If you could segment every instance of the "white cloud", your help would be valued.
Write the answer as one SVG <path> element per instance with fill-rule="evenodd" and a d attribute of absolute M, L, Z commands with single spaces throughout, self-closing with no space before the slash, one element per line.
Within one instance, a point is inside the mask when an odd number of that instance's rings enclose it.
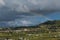
<path fill-rule="evenodd" d="M 23 26 L 27 26 L 33 23 L 31 21 L 23 20 L 21 22 Z"/>
<path fill-rule="evenodd" d="M 35 8 L 35 10 L 40 8 L 42 10 L 59 10 L 60 8 L 60 0 L 3 0 L 5 1 L 1 0 L 0 3 L 5 4 L 7 4 L 5 5 L 11 8 L 11 9 L 15 9 L 14 8 L 18 11 L 24 11 L 22 12 L 30 11 L 30 10 Z"/>
<path fill-rule="evenodd" d="M 18 26 L 22 26 L 21 21 L 22 20 L 17 20 L 13 21 L 8 21 L 7 24 L 9 26 L 14 26 L 12 27 Z"/>
<path fill-rule="evenodd" d="M 2 0 L 0 0 L 0 7 L 4 6 L 5 4 L 6 3 Z"/>
<path fill-rule="evenodd" d="M 33 23 L 32 22 L 28 20 L 29 21 L 25 20 L 22 20 L 18 19 L 14 21 L 9 21 L 7 23 L 6 21 L 7 25 L 15 27 L 16 26 L 29 26 L 31 24 L 32 26 Z"/>

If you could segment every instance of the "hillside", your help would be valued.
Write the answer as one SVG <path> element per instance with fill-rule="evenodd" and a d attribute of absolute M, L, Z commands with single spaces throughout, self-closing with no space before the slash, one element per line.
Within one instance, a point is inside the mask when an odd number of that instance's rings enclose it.
<path fill-rule="evenodd" d="M 25 26 L 15 27 L 3 28 L 1 29 L 0 27 L 0 36 L 1 40 L 5 38 L 6 39 L 8 40 L 9 39 L 15 40 L 13 39 L 18 40 L 26 40 L 24 39 L 29 40 L 60 40 L 60 20 L 55 20 L 53 21 L 47 21 L 38 25 L 34 26 Z"/>
<path fill-rule="evenodd" d="M 56 24 L 60 24 L 60 20 L 55 20 L 51 21 L 47 21 L 43 23 L 40 24 L 49 25 L 50 24 L 51 25 Z"/>
<path fill-rule="evenodd" d="M 60 31 L 59 28 L 60 30 L 60 20 L 56 20 L 52 21 L 47 21 L 43 23 L 39 24 L 39 27 L 43 28 L 41 27 L 48 29 L 49 29 L 49 31 L 55 32 Z"/>

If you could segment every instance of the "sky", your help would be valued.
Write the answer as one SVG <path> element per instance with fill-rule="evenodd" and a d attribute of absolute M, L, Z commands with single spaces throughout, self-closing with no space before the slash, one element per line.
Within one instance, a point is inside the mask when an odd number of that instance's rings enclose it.
<path fill-rule="evenodd" d="M 60 20 L 60 0 L 0 0 L 0 26 L 4 27 L 7 26 L 14 26 L 12 27 L 21 26 L 26 26 L 37 25 L 48 20 Z"/>

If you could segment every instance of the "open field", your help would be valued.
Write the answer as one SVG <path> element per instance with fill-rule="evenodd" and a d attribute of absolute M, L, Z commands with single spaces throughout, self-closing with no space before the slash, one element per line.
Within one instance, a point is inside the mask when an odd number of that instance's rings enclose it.
<path fill-rule="evenodd" d="M 48 23 L 50 22 L 47 23 L 47 22 L 37 26 L 37 27 L 32 28 L 34 27 L 32 27 L 28 28 L 30 27 L 26 28 L 28 27 L 24 28 L 19 27 L 13 28 L 4 29 L 6 28 L 2 29 L 4 28 L 0 28 L 0 40 L 60 40 L 60 21 L 57 22 L 52 22 Z"/>
<path fill-rule="evenodd" d="M 20 31 L 20 32 L 15 30 L 11 32 L 10 31 L 8 32 L 9 31 L 5 32 L 0 32 L 0 39 L 3 40 L 60 40 L 60 32 L 53 32 L 47 31 L 49 32 L 44 32 L 32 31 L 26 31 L 28 30 L 24 31 Z M 32 27 L 32 29 L 33 29 L 33 28 Z M 46 30 L 45 29 L 45 31 L 46 31 Z"/>

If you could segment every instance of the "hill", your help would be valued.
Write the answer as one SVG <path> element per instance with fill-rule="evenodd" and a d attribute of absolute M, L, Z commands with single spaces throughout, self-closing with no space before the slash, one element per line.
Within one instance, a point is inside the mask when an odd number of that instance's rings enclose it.
<path fill-rule="evenodd" d="M 7 39 L 13 39 L 20 40 L 18 39 L 23 40 L 24 40 L 24 38 L 28 40 L 28 39 L 31 40 L 60 40 L 60 20 L 56 20 L 52 21 L 47 21 L 36 26 L 25 26 L 15 27 L 11 27 L 7 29 L 7 28 L 0 29 L 0 35 L 1 39 L 7 38 L 5 39 L 9 40 Z M 12 31 L 12 29 L 13 29 L 13 30 Z M 21 38 L 23 39 L 20 39 Z"/>
<path fill-rule="evenodd" d="M 47 21 L 43 23 L 39 24 L 39 27 L 48 29 L 50 31 L 55 32 L 59 31 L 60 27 L 60 20 L 55 20 L 53 21 Z"/>
<path fill-rule="evenodd" d="M 43 23 L 40 24 L 49 25 L 50 24 L 51 25 L 56 24 L 60 24 L 60 20 L 55 20 L 51 21 L 47 21 Z"/>
<path fill-rule="evenodd" d="M 52 32 L 60 31 L 57 29 L 60 29 L 60 20 L 56 20 L 52 21 L 47 21 L 43 23 L 33 26 L 24 26 L 14 27 L 2 28 L 6 30 L 6 29 L 10 30 L 9 29 L 13 30 L 17 30 L 24 29 L 22 30 L 27 29 L 31 29 L 35 30 L 39 29 L 39 31 L 42 30 L 46 30 L 47 29 Z"/>

